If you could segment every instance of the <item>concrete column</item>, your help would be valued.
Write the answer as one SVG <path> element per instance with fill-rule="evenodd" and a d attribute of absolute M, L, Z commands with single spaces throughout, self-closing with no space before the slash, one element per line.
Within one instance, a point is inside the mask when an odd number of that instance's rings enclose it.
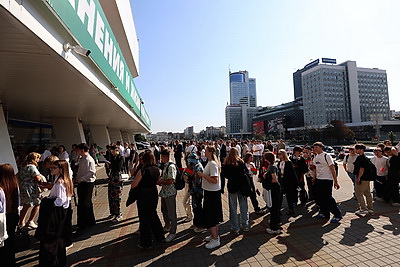
<path fill-rule="evenodd" d="M 108 131 L 110 140 L 112 143 L 116 143 L 117 141 L 121 141 L 122 143 L 123 139 L 121 133 L 122 132 L 118 129 L 110 129 L 109 127 Z"/>
<path fill-rule="evenodd" d="M 18 171 L 15 159 L 14 154 L 11 143 L 7 125 L 4 114 L 2 105 L 0 105 L 0 164 L 8 163 L 12 165 L 16 173 L 18 172 Z"/>
<path fill-rule="evenodd" d="M 133 139 L 133 136 L 131 132 L 123 132 L 125 131 L 121 132 L 122 137 L 123 141 L 123 142 L 132 143 Z"/>
<path fill-rule="evenodd" d="M 58 117 L 56 118 L 52 118 L 52 122 L 53 128 L 58 144 L 63 145 L 67 148 L 68 152 L 73 144 L 86 143 L 85 137 L 82 124 L 76 117 L 70 118 L 72 117 Z"/>
<path fill-rule="evenodd" d="M 106 127 L 107 126 L 97 126 L 91 125 L 93 126 L 89 126 L 90 132 L 93 139 L 93 142 L 102 147 L 103 147 L 103 151 L 105 151 L 106 145 L 110 144 L 110 138 L 108 130 Z"/>

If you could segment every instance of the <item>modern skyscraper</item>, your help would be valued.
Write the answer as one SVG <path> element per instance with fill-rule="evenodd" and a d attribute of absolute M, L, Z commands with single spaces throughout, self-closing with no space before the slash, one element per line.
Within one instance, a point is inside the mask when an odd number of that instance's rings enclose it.
<path fill-rule="evenodd" d="M 229 73 L 230 87 L 230 104 L 226 108 L 226 127 L 227 135 L 232 137 L 248 135 L 252 134 L 252 119 L 255 113 L 257 104 L 256 89 L 256 78 L 249 78 L 248 71 L 239 71 L 237 72 Z"/>
<path fill-rule="evenodd" d="M 347 123 L 357 123 L 378 120 L 389 120 L 390 114 L 388 88 L 386 71 L 374 68 L 361 68 L 357 66 L 355 61 L 347 61 L 339 65 L 317 64 L 301 72 L 302 90 L 302 94 L 304 109 L 304 117 L 305 125 L 309 126 L 329 124 L 333 120 L 341 120 Z"/>
<path fill-rule="evenodd" d="M 230 105 L 245 105 L 251 107 L 256 107 L 257 103 L 256 92 L 256 78 L 249 78 L 247 71 L 240 71 L 234 72 L 229 74 L 230 82 Z"/>

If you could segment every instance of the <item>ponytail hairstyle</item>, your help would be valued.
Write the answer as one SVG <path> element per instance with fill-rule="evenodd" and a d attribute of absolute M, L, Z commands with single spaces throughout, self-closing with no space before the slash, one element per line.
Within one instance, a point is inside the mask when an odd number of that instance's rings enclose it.
<path fill-rule="evenodd" d="M 67 161 L 65 160 L 58 160 L 53 163 L 60 169 L 60 175 L 56 181 L 61 180 L 61 181 L 66 189 L 67 198 L 68 197 L 72 197 L 73 193 L 73 184 L 72 180 L 70 176 L 69 169 L 69 165 Z"/>

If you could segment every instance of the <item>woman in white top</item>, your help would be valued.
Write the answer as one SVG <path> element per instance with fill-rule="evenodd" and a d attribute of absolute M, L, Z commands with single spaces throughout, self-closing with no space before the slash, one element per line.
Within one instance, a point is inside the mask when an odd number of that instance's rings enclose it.
<path fill-rule="evenodd" d="M 205 241 L 208 242 L 205 246 L 206 248 L 211 249 L 220 246 L 220 238 L 218 234 L 218 227 L 219 223 L 223 221 L 222 205 L 221 198 L 221 189 L 220 168 L 217 156 L 215 147 L 208 146 L 205 153 L 208 161 L 203 173 L 198 172 L 198 176 L 202 177 L 202 187 L 204 191 L 204 197 L 203 210 L 204 222 L 203 220 L 204 228 L 208 229 L 210 233 L 210 236 L 206 237 Z"/>
<path fill-rule="evenodd" d="M 56 177 L 54 184 L 47 183 L 44 186 L 51 189 L 49 196 L 42 200 L 41 205 L 38 222 L 38 229 L 36 230 L 35 237 L 40 241 L 39 262 L 40 266 L 66 266 L 66 247 L 71 245 L 72 225 L 71 221 L 72 217 L 72 212 L 70 207 L 70 203 L 73 192 L 73 183 L 69 173 L 69 166 L 67 161 L 63 160 L 57 160 L 50 168 L 51 174 Z"/>

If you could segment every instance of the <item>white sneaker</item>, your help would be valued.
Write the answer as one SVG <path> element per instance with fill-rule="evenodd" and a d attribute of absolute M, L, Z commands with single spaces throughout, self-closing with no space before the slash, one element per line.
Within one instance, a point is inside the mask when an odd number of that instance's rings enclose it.
<path fill-rule="evenodd" d="M 38 227 L 39 226 L 35 223 L 36 222 L 30 221 L 24 226 L 32 229 L 37 229 Z"/>
<path fill-rule="evenodd" d="M 207 236 L 204 238 L 205 243 L 206 242 L 210 242 L 212 239 L 211 235 Z"/>
<path fill-rule="evenodd" d="M 165 242 L 167 243 L 172 241 L 176 236 L 176 234 L 171 234 L 171 233 L 165 238 Z"/>
<path fill-rule="evenodd" d="M 269 228 L 266 229 L 266 230 L 268 234 L 276 235 L 281 234 L 281 230 L 273 230 Z"/>
<path fill-rule="evenodd" d="M 115 216 L 115 218 L 111 221 L 115 223 L 118 222 L 119 222 L 123 219 L 122 215 L 117 215 L 119 216 Z"/>
<path fill-rule="evenodd" d="M 359 210 L 355 211 L 355 214 L 358 215 L 364 215 L 369 213 L 368 210 L 358 209 Z"/>
<path fill-rule="evenodd" d="M 219 235 L 217 239 L 211 239 L 210 242 L 209 242 L 204 246 L 208 249 L 213 249 L 219 246 L 220 246 L 220 240 Z"/>

